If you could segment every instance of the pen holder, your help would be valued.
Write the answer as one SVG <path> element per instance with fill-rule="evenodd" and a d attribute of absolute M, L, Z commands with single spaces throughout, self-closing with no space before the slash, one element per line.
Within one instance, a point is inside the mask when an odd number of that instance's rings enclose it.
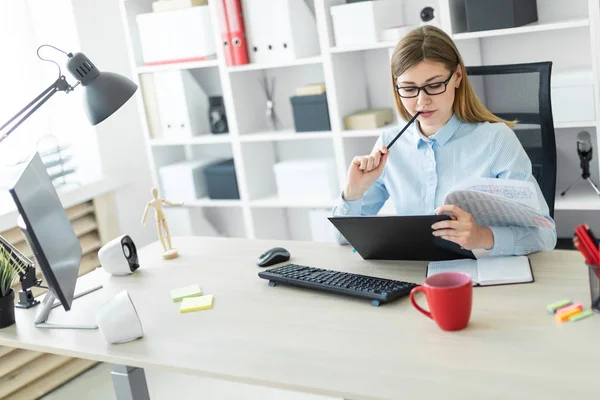
<path fill-rule="evenodd" d="M 591 302 L 591 307 L 594 312 L 600 313 L 600 267 L 586 263 L 588 268 L 590 288 Z"/>

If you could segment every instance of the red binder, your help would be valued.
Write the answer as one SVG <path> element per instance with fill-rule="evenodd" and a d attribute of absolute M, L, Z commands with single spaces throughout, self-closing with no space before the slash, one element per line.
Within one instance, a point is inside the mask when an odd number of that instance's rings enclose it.
<path fill-rule="evenodd" d="M 216 0 L 215 3 L 217 8 L 217 12 L 219 20 L 219 26 L 222 38 L 223 49 L 226 63 L 227 66 L 235 65 L 233 58 L 233 52 L 231 44 L 231 34 L 230 30 L 226 11 L 225 6 L 225 0 Z"/>
<path fill-rule="evenodd" d="M 231 36 L 231 46 L 233 54 L 233 61 L 234 65 L 241 65 L 249 63 L 248 51 L 242 12 L 241 0 L 224 0 L 225 12 L 226 12 L 229 29 Z"/>

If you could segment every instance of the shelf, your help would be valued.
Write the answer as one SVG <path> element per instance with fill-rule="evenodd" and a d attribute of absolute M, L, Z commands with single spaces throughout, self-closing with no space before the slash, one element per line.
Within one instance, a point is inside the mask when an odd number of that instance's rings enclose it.
<path fill-rule="evenodd" d="M 240 142 L 257 142 L 280 141 L 300 140 L 321 139 L 325 139 L 332 138 L 333 136 L 332 132 L 328 131 L 302 132 L 297 132 L 293 130 L 284 130 L 280 131 L 276 131 L 260 132 L 240 135 Z"/>
<path fill-rule="evenodd" d="M 70 221 L 73 221 L 84 216 L 95 212 L 95 208 L 92 202 L 88 202 L 82 203 L 71 208 L 67 210 L 67 216 Z"/>
<path fill-rule="evenodd" d="M 566 188 L 560 187 L 555 198 L 555 210 L 600 210 L 600 198 L 589 184 L 588 182 L 582 182 L 577 183 L 575 187 L 570 190 L 564 197 L 560 196 L 560 192 Z"/>
<path fill-rule="evenodd" d="M 585 27 L 590 25 L 589 19 L 570 19 L 570 20 L 551 22 L 536 22 L 519 27 L 473 32 L 457 33 L 452 35 L 453 40 L 461 40 L 481 38 L 501 36 L 526 33 L 548 31 L 581 27 Z"/>
<path fill-rule="evenodd" d="M 227 65 L 221 51 L 218 57 L 206 61 L 142 67 L 140 44 L 134 15 L 148 10 L 153 0 L 124 0 L 130 5 L 121 8 L 130 31 L 129 46 L 135 78 L 145 80 L 153 75 L 138 75 L 166 70 L 192 70 L 194 79 L 208 95 L 222 95 L 231 134 L 211 134 L 208 126 L 196 131 L 199 136 L 179 137 L 166 128 L 153 130 L 160 121 L 148 120 L 149 116 L 160 116 L 157 103 L 149 96 L 140 100 L 147 109 L 145 114 L 140 112 L 140 123 L 156 134 L 145 138 L 154 186 L 160 187 L 159 167 L 187 160 L 201 160 L 210 156 L 231 158 L 235 161 L 241 200 L 213 200 L 208 197 L 186 201 L 180 211 L 192 215 L 191 220 L 181 219 L 182 229 L 203 229 L 199 216 L 205 215 L 220 234 L 256 238 L 311 239 L 309 215 L 313 209 L 328 214 L 339 201 L 340 186 L 353 157 L 370 153 L 383 135 L 388 144 L 406 124 L 399 115 L 390 91 L 389 70 L 390 55 L 399 43 L 397 39 L 365 43 L 336 41 L 329 8 L 345 0 L 309 1 L 315 16 L 318 47 L 310 56 L 260 58 L 243 65 Z M 553 60 L 553 71 L 568 72 L 584 69 L 589 72 L 597 57 L 597 36 L 600 20 L 595 6 L 590 9 L 590 0 L 538 2 L 540 21 L 514 28 L 467 32 L 463 0 L 442 0 L 437 2 L 406 0 L 405 23 L 414 27 L 420 24 L 419 12 L 428 4 L 442 11 L 446 28 L 454 26 L 454 38 L 467 65 L 494 65 Z M 331 159 L 337 192 L 317 193 L 309 193 L 287 198 L 278 194 L 274 167 L 279 161 L 313 159 Z M 332 126 L 316 132 L 295 132 L 294 111 L 289 100 L 298 88 L 315 83 L 325 83 Z M 579 163 L 571 147 L 579 131 L 588 130 L 595 141 L 600 119 L 587 120 L 573 115 L 579 121 L 554 121 L 558 149 L 566 159 L 556 174 L 566 180 Z M 572 210 L 581 210 L 582 217 L 600 210 L 600 198 L 582 181 L 564 199 L 557 195 L 555 209 L 566 215 Z M 369 108 L 391 108 L 394 115 L 390 123 L 375 129 L 344 129 L 344 116 Z M 278 128 L 271 128 L 265 116 L 264 76 L 275 83 L 274 100 L 280 121 Z M 600 84 L 596 67 L 590 92 L 597 98 Z M 536 125 L 519 124 L 514 129 L 520 136 L 527 129 L 540 129 Z M 380 215 L 396 215 L 390 199 Z M 593 177 L 598 177 L 598 162 L 590 166 Z M 192 109 L 193 99 L 177 93 Z M 13 231 L 11 237 L 22 238 L 21 231 Z M 274 35 L 282 31 L 277 26 Z M 194 81 L 184 83 L 193 87 Z M 20 245 L 27 246 L 21 238 Z M 97 244 L 90 242 L 90 249 Z"/>
<path fill-rule="evenodd" d="M 229 66 L 228 71 L 232 73 L 248 71 L 252 71 L 269 69 L 291 67 L 297 66 L 306 65 L 318 64 L 322 62 L 322 58 L 319 56 L 315 56 L 288 61 L 284 61 L 279 63 L 265 64 L 248 64 L 236 66 Z"/>
<path fill-rule="evenodd" d="M 353 46 L 335 47 L 331 47 L 330 50 L 331 53 L 341 53 L 363 51 L 380 49 L 395 48 L 398 42 L 394 41 L 386 41 L 384 42 L 372 43 Z"/>
<path fill-rule="evenodd" d="M 147 66 L 143 66 L 137 67 L 137 74 L 143 74 L 152 73 L 165 71 L 180 70 L 194 69 L 214 67 L 218 67 L 218 61 L 215 59 L 208 60 L 189 62 L 175 63 L 159 65 Z"/>
<path fill-rule="evenodd" d="M 174 139 L 158 138 L 150 139 L 150 144 L 155 147 L 166 146 L 190 145 L 201 144 L 224 143 L 229 143 L 231 139 L 229 134 L 204 134 L 192 138 L 178 139 Z"/>
<path fill-rule="evenodd" d="M 258 208 L 320 208 L 331 209 L 338 203 L 338 199 L 333 199 L 329 201 L 323 200 L 297 200 L 297 201 L 285 199 L 281 199 L 276 195 L 266 197 L 264 198 L 250 201 L 250 206 Z"/>
<path fill-rule="evenodd" d="M 72 222 L 72 227 L 78 238 L 82 236 L 98 229 L 98 226 L 94 215 L 87 215 Z"/>
<path fill-rule="evenodd" d="M 343 130 L 340 135 L 347 138 L 362 137 L 379 137 L 383 133 L 391 129 L 393 129 L 396 127 L 393 125 L 385 125 L 387 126 L 375 129 L 365 130 Z"/>
<path fill-rule="evenodd" d="M 572 122 L 555 122 L 554 125 L 555 129 L 574 128 L 578 128 L 595 127 L 596 125 L 596 121 L 574 121 Z"/>
<path fill-rule="evenodd" d="M 192 201 L 184 202 L 184 207 L 242 207 L 242 200 L 227 200 L 211 199 L 206 197 L 202 198 Z"/>

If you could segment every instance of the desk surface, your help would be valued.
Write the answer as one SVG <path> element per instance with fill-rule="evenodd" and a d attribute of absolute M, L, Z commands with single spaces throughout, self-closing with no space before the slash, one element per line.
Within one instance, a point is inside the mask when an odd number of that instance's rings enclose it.
<path fill-rule="evenodd" d="M 16 310 L 17 324 L 0 331 L 0 345 L 10 346 L 140 367 L 157 367 L 234 381 L 353 399 L 408 398 L 474 398 L 576 398 L 599 393 L 596 355 L 600 349 L 600 317 L 596 316 L 574 323 L 557 324 L 545 310 L 546 304 L 568 297 L 589 307 L 589 291 L 586 267 L 579 253 L 564 250 L 531 255 L 536 282 L 531 284 L 475 288 L 472 318 L 467 329 L 457 332 L 444 332 L 414 309 L 407 298 L 379 307 L 372 307 L 368 301 L 285 286 L 269 287 L 266 280 L 258 278 L 255 260 L 266 248 L 284 246 L 293 254 L 290 262 L 422 283 L 426 262 L 364 261 L 347 246 L 319 243 L 212 238 L 175 238 L 173 244 L 181 253 L 178 259 L 164 262 L 160 257 L 161 247 L 157 242 L 140 250 L 141 269 L 132 276 L 112 277 L 100 269 L 79 279 L 80 288 L 102 280 L 104 289 L 74 301 L 70 313 L 56 307 L 51 314 L 50 321 L 92 322 L 98 306 L 123 289 L 128 290 L 141 318 L 145 337 L 126 344 L 108 345 L 98 331 L 56 330 L 35 329 L 33 325 L 35 310 Z M 168 290 L 197 282 L 206 293 L 216 295 L 213 309 L 192 313 L 179 314 L 179 304 L 171 301 Z"/>

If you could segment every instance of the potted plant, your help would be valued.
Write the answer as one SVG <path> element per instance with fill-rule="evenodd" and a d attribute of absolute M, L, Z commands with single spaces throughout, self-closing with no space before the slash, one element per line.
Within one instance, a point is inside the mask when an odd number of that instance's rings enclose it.
<path fill-rule="evenodd" d="M 13 257 L 12 252 L 0 244 L 0 329 L 11 325 L 15 323 L 14 301 L 15 297 L 15 293 L 12 286 L 15 282 L 19 272 L 24 270 L 24 266 L 17 258 Z"/>

